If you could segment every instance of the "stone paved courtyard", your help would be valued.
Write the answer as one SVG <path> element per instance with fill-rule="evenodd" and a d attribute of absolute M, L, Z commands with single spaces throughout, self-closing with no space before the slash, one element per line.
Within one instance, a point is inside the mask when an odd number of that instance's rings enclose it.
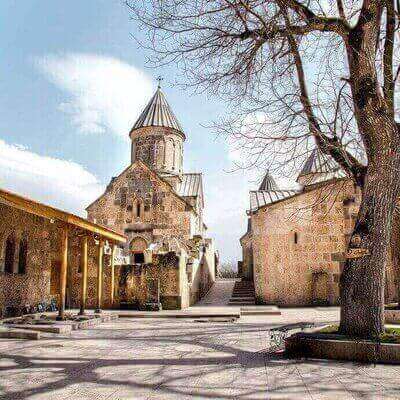
<path fill-rule="evenodd" d="M 0 391 L 2 399 L 214 399 L 400 399 L 400 366 L 367 365 L 313 360 L 290 360 L 276 354 L 270 354 L 270 328 L 300 321 L 316 322 L 333 321 L 338 317 L 338 309 L 284 309 L 281 316 L 245 317 L 235 323 L 221 322 L 197 322 L 193 320 L 172 319 L 121 319 L 117 322 L 107 323 L 90 330 L 74 331 L 71 336 L 63 338 L 50 336 L 43 340 L 26 342 L 6 340 L 0 341 Z"/>

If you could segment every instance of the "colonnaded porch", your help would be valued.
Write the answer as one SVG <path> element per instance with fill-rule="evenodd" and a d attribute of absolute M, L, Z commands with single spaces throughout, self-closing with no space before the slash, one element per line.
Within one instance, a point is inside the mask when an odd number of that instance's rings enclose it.
<path fill-rule="evenodd" d="M 95 284 L 92 292 L 91 304 L 95 305 L 95 311 L 100 312 L 103 306 L 104 287 L 103 289 L 105 248 L 110 255 L 110 269 L 107 274 L 110 281 L 107 295 L 111 307 L 113 306 L 115 294 L 115 260 L 118 246 L 126 242 L 125 236 L 108 228 L 91 222 L 83 218 L 0 189 L 0 211 L 4 218 L 0 218 L 0 253 L 4 262 L 3 270 L 0 274 L 0 306 L 5 306 L 1 303 L 20 305 L 24 302 L 43 302 L 57 298 L 58 302 L 58 320 L 66 319 L 65 313 L 68 275 L 71 282 L 75 282 L 75 289 L 81 291 L 74 300 L 76 305 L 79 296 L 79 314 L 84 315 L 88 301 L 88 270 L 90 265 L 92 274 L 96 269 Z M 23 238 L 25 265 L 23 269 L 14 267 L 21 261 L 16 260 L 18 249 L 15 245 L 19 238 Z"/>

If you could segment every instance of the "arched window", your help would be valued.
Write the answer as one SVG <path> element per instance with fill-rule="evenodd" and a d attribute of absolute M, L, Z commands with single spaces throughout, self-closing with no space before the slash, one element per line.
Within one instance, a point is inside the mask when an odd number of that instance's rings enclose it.
<path fill-rule="evenodd" d="M 178 168 L 179 172 L 182 172 L 183 161 L 182 146 L 180 143 L 178 146 Z"/>
<path fill-rule="evenodd" d="M 5 248 L 5 261 L 4 272 L 7 273 L 12 274 L 14 271 L 14 266 L 15 246 L 15 241 L 14 237 L 11 235 L 7 238 Z"/>
<path fill-rule="evenodd" d="M 18 269 L 18 273 L 23 275 L 26 271 L 27 259 L 28 243 L 26 238 L 23 238 L 20 242 L 19 252 Z"/>
<path fill-rule="evenodd" d="M 161 169 L 163 168 L 164 164 L 165 155 L 164 152 L 164 144 L 163 140 L 158 140 L 157 144 L 157 148 L 155 164 L 156 168 Z"/>
<path fill-rule="evenodd" d="M 174 144 L 172 139 L 170 139 L 167 141 L 167 145 L 166 154 L 167 152 L 166 161 L 166 165 L 168 169 L 172 169 L 174 166 L 174 161 L 175 155 L 174 150 L 175 152 Z"/>
<path fill-rule="evenodd" d="M 140 218 L 141 216 L 141 202 L 138 200 L 136 203 L 136 217 Z"/>
<path fill-rule="evenodd" d="M 172 169 L 175 169 L 176 167 L 176 145 L 174 141 L 173 144 L 173 156 Z"/>

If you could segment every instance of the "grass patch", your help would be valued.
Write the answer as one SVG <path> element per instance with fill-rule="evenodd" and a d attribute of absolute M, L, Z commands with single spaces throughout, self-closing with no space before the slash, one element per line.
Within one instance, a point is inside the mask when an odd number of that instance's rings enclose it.
<path fill-rule="evenodd" d="M 398 328 L 387 328 L 385 329 L 385 333 L 380 336 L 379 341 L 379 342 L 386 343 L 395 343 L 400 344 L 400 327 Z M 317 333 L 332 334 L 337 334 L 339 326 L 334 324 L 325 327 L 319 330 Z"/>

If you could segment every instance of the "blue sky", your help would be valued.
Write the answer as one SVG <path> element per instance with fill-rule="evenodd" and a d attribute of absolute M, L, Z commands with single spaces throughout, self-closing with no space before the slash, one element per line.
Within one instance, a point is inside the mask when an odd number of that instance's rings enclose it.
<path fill-rule="evenodd" d="M 209 235 L 215 238 L 224 260 L 237 260 L 240 256 L 239 238 L 245 232 L 248 189 L 255 189 L 255 183 L 248 180 L 248 174 L 243 172 L 229 173 L 234 155 L 229 150 L 227 143 L 202 126 L 224 114 L 224 103 L 201 95 L 195 95 L 172 86 L 179 72 L 171 66 L 156 70 L 146 67 L 146 56 L 130 36 L 137 33 L 135 23 L 130 20 L 128 11 L 119 0 L 72 0 L 65 2 L 50 0 L 26 0 L 19 2 L 12 0 L 1 0 L 0 6 L 0 186 L 85 216 L 84 207 L 103 191 L 110 178 L 124 169 L 129 162 L 129 129 L 155 89 L 157 76 L 162 74 L 164 91 L 187 136 L 184 159 L 185 171 L 203 172 L 206 197 L 206 222 L 209 227 Z"/>

